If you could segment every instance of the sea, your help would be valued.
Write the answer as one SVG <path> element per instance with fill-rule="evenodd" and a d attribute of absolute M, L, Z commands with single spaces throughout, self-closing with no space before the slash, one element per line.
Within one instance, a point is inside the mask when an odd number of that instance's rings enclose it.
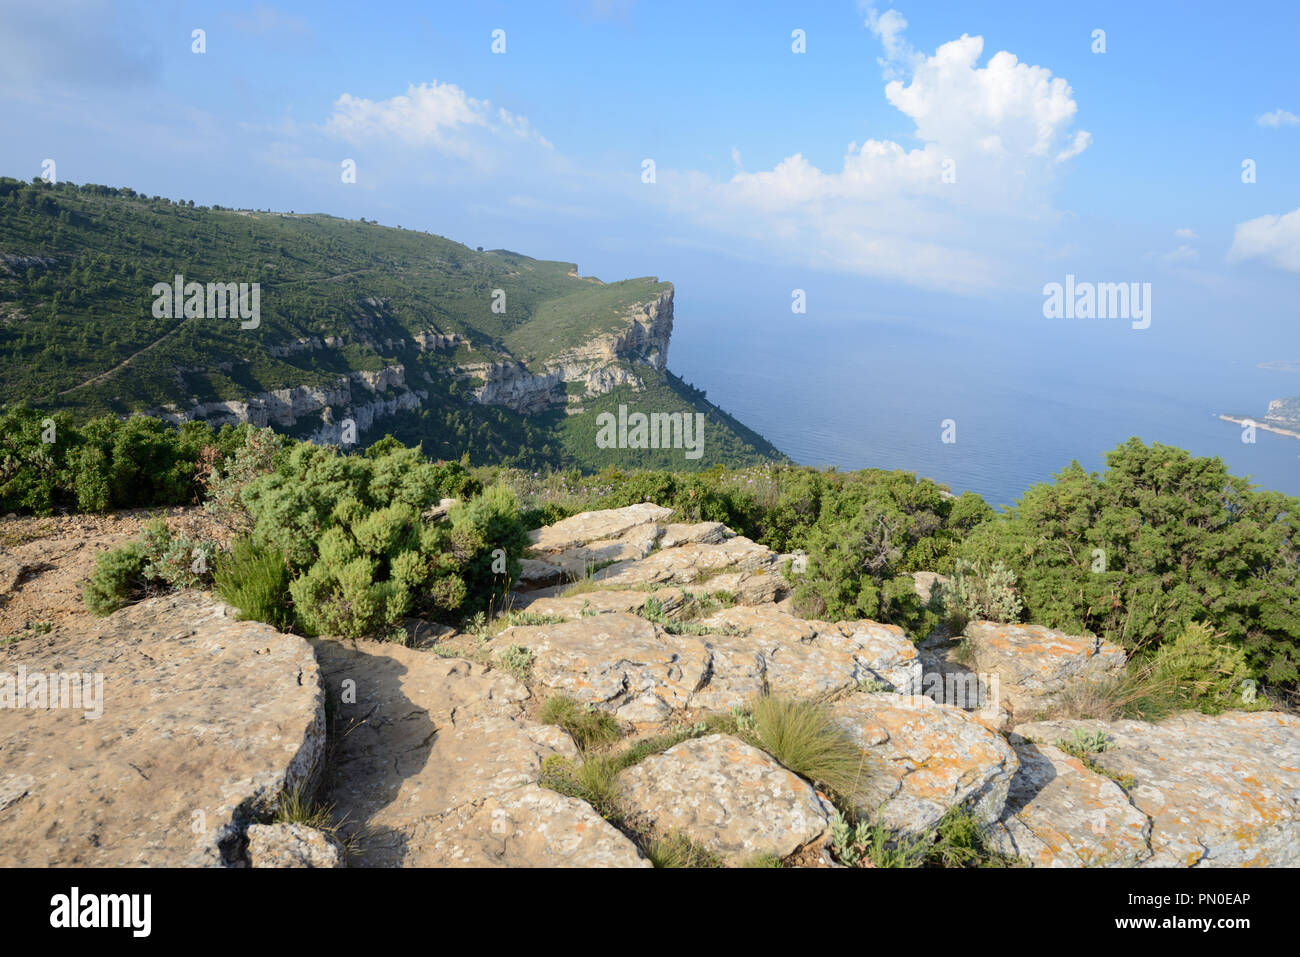
<path fill-rule="evenodd" d="M 1300 440 L 1257 430 L 1254 443 L 1244 442 L 1242 426 L 1218 419 L 1218 413 L 1263 417 L 1270 399 L 1300 394 L 1300 373 L 1263 369 L 1258 362 L 1297 356 L 1181 352 L 1169 342 L 1126 330 L 1049 324 L 977 328 L 898 321 L 770 323 L 725 316 L 676 323 L 668 367 L 802 465 L 906 470 L 941 482 L 957 493 L 971 489 L 994 505 L 1012 505 L 1031 484 L 1048 481 L 1074 460 L 1089 470 L 1102 470 L 1105 453 L 1133 436 L 1224 460 L 1230 471 L 1261 487 L 1300 496 Z"/>

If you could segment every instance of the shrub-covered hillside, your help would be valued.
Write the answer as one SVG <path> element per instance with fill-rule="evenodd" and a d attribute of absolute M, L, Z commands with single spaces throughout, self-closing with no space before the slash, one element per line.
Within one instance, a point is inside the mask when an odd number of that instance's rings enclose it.
<path fill-rule="evenodd" d="M 654 334 L 629 335 L 624 346 L 608 346 L 638 316 L 649 329 L 648 306 L 671 294 L 671 284 L 647 277 L 608 283 L 579 275 L 573 263 L 534 260 L 506 250 L 477 250 L 433 234 L 322 215 L 214 208 L 103 186 L 0 179 L 0 409 L 25 403 L 78 416 L 150 412 L 222 422 L 235 414 L 225 402 L 274 407 L 264 420 L 296 438 L 313 434 L 325 424 L 356 417 L 359 448 L 391 432 L 438 455 L 525 466 L 596 467 L 617 461 L 594 442 L 596 409 L 566 408 L 566 381 L 543 388 L 527 377 L 555 375 L 552 358 L 588 349 L 588 361 L 569 388 L 622 381 L 621 399 L 647 411 L 706 413 L 710 426 L 704 460 L 676 457 L 676 467 L 689 470 L 713 464 L 742 465 L 783 458 L 770 444 L 707 402 L 705 395 L 663 371 L 662 356 L 671 327 L 671 305 Z M 155 284 L 172 283 L 179 274 L 187 284 L 259 284 L 259 316 L 252 329 L 231 316 L 190 315 L 188 291 L 170 316 L 156 316 Z M 485 398 L 478 395 L 488 374 L 521 380 Z"/>

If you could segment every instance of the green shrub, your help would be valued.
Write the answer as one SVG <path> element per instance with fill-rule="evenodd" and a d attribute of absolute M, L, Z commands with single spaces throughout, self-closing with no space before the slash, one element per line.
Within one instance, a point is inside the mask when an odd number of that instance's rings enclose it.
<path fill-rule="evenodd" d="M 1159 648 L 1151 661 L 1151 669 L 1155 679 L 1169 686 L 1185 706 L 1197 708 L 1207 713 L 1217 713 L 1229 707 L 1250 709 L 1268 707 L 1267 700 L 1255 695 L 1254 683 L 1245 651 L 1241 647 L 1220 639 L 1207 624 L 1192 621 L 1174 641 Z"/>
<path fill-rule="evenodd" d="M 502 668 L 508 671 L 518 680 L 525 681 L 529 679 L 534 659 L 533 653 L 525 647 L 517 644 L 512 644 L 505 648 L 498 656 L 498 660 Z"/>
<path fill-rule="evenodd" d="M 207 541 L 195 541 L 183 532 L 172 534 L 164 520 L 156 519 L 143 526 L 141 541 L 147 561 L 144 570 L 144 577 L 149 580 L 155 580 L 175 588 L 198 588 L 211 581 L 211 571 L 216 552 L 215 542 Z"/>
<path fill-rule="evenodd" d="M 1075 463 L 1058 474 L 1054 483 L 1035 485 L 1024 494 L 1014 509 L 974 530 L 962 547 L 963 558 L 987 564 L 999 559 L 1016 574 L 1027 620 L 1078 634 L 1090 632 L 1132 650 L 1152 651 L 1177 639 L 1191 622 L 1208 622 L 1227 642 L 1243 650 L 1253 677 L 1287 686 L 1300 680 L 1300 601 L 1300 499 L 1254 488 L 1245 479 L 1232 476 L 1218 458 L 1197 458 L 1182 450 L 1158 444 L 1147 446 L 1135 437 L 1108 454 L 1104 473 L 1089 473 Z"/>
<path fill-rule="evenodd" d="M 724 866 L 722 859 L 704 844 L 693 840 L 687 835 L 680 832 L 673 832 L 663 837 L 654 839 L 647 842 L 644 849 L 646 856 L 656 868 L 720 868 Z M 772 866 L 767 863 L 761 866 Z"/>
<path fill-rule="evenodd" d="M 97 616 L 106 616 L 143 595 L 145 584 L 144 571 L 147 559 L 143 546 L 136 541 L 122 547 L 102 553 L 96 557 L 94 570 L 84 588 L 83 596 L 88 609 Z"/>
<path fill-rule="evenodd" d="M 987 620 L 1006 623 L 1019 621 L 1023 612 L 1023 605 L 1015 586 L 1015 576 L 1002 561 L 996 560 L 986 569 L 979 563 L 957 558 L 954 567 L 947 611 L 961 625 L 970 620 Z"/>
<path fill-rule="evenodd" d="M 235 541 L 229 552 L 218 556 L 214 570 L 215 589 L 221 598 L 240 612 L 241 618 L 265 622 L 281 630 L 287 630 L 293 626 L 294 619 L 289 588 L 289 569 L 280 553 L 272 549 L 260 547 L 247 538 Z"/>

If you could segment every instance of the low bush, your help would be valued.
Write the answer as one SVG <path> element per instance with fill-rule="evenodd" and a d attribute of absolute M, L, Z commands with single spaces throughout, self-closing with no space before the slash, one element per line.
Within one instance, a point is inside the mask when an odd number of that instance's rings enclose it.
<path fill-rule="evenodd" d="M 94 570 L 84 588 L 83 595 L 88 609 L 97 616 L 106 616 L 143 596 L 145 585 L 144 569 L 148 561 L 142 544 L 134 542 L 125 546 L 102 553 L 96 557 Z"/>

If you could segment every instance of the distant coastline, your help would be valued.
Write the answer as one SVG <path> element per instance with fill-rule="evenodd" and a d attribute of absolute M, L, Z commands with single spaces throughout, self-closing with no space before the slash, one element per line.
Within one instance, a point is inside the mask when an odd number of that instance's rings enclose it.
<path fill-rule="evenodd" d="M 1300 431 L 1269 423 L 1266 419 L 1254 417 L 1219 414 L 1218 418 L 1227 421 L 1243 425 L 1249 422 L 1257 428 L 1277 434 L 1294 438 L 1300 439 Z"/>
<path fill-rule="evenodd" d="M 1273 360 L 1262 362 L 1257 365 L 1258 368 L 1274 371 L 1293 372 L 1300 373 L 1300 359 L 1294 360 Z"/>

